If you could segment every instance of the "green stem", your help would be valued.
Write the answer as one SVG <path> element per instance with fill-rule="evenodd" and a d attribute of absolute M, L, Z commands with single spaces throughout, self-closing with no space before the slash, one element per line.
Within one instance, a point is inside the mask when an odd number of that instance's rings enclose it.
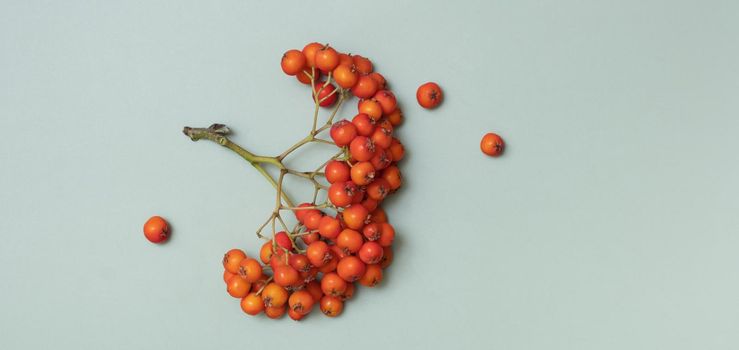
<path fill-rule="evenodd" d="M 273 187 L 278 190 L 278 185 L 272 176 L 267 173 L 262 164 L 271 164 L 282 170 L 286 169 L 282 162 L 275 157 L 258 156 L 248 151 L 230 140 L 227 136 L 230 132 L 229 128 L 222 124 L 214 124 L 207 128 L 195 128 L 185 127 L 182 132 L 193 141 L 197 141 L 202 139 L 206 139 L 216 143 L 229 149 L 236 153 L 251 164 L 260 174 L 262 174 Z M 289 206 L 293 207 L 294 205 L 292 201 L 284 191 L 281 191 L 282 197 Z"/>
<path fill-rule="evenodd" d="M 310 134 L 296 143 L 281 154 L 274 158 L 282 165 L 281 161 L 288 155 L 300 147 L 308 143 L 313 141 L 314 137 L 312 134 Z"/>

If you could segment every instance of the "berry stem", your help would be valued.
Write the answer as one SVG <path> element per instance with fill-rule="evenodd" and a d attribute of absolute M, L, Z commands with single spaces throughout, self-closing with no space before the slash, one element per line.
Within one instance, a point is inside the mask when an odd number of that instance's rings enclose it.
<path fill-rule="evenodd" d="M 261 232 L 270 222 L 274 217 L 277 214 L 273 212 L 269 218 L 257 229 L 256 233 L 259 238 L 261 238 L 268 239 L 261 234 Z"/>
<path fill-rule="evenodd" d="M 280 210 L 302 210 L 312 208 L 336 208 L 327 201 L 321 204 L 315 205 L 319 191 L 329 188 L 316 180 L 317 177 L 326 175 L 321 171 L 330 160 L 338 159 L 347 160 L 347 148 L 342 148 L 339 152 L 313 171 L 297 171 L 286 167 L 283 161 L 287 156 L 299 148 L 309 143 L 319 143 L 335 145 L 332 141 L 316 137 L 322 132 L 330 128 L 341 106 L 346 99 L 347 91 L 339 87 L 334 89 L 330 94 L 319 99 L 320 91 L 316 91 L 316 69 L 311 67 L 311 72 L 304 72 L 310 76 L 313 97 L 315 104 L 312 127 L 308 135 L 297 142 L 279 155 L 272 157 L 257 155 L 243 148 L 229 139 L 230 129 L 222 124 L 213 124 L 207 128 L 197 128 L 185 127 L 182 132 L 193 141 L 206 139 L 229 149 L 237 154 L 250 163 L 276 190 L 276 205 L 270 216 L 259 228 L 256 233 L 259 238 L 268 239 L 261 232 L 271 223 L 273 252 L 277 249 L 276 236 L 276 223 L 279 222 L 283 229 L 291 234 L 290 238 L 294 246 L 293 235 L 297 234 L 302 235 L 297 226 L 293 231 L 289 231 L 281 215 Z M 309 180 L 314 186 L 313 207 L 297 207 L 283 189 L 283 181 L 285 173 Z M 338 94 L 338 100 L 325 124 L 318 128 L 318 120 L 321 103 L 334 94 Z M 279 169 L 280 174 L 277 180 L 270 175 L 264 168 L 263 164 L 270 164 Z M 331 83 L 332 75 L 330 71 L 322 88 Z M 286 205 L 282 205 L 283 199 Z"/>
<path fill-rule="evenodd" d="M 274 157 L 258 156 L 248 151 L 230 140 L 227 136 L 230 132 L 229 128 L 222 124 L 213 124 L 207 128 L 197 128 L 185 127 L 182 132 L 193 141 L 198 141 L 202 139 L 207 139 L 231 150 L 236 153 L 251 164 L 254 168 L 266 178 L 275 189 L 278 189 L 278 185 L 272 176 L 267 173 L 262 164 L 271 164 L 282 170 L 286 169 L 280 160 Z M 291 206 L 294 206 L 292 201 L 284 191 L 279 191 L 285 202 Z"/>
<path fill-rule="evenodd" d="M 293 238 L 309 234 L 311 234 L 319 231 L 317 230 L 308 230 L 310 231 L 306 231 L 297 233 L 293 233 L 288 235 L 289 237 Z"/>
<path fill-rule="evenodd" d="M 314 138 L 313 141 L 315 142 L 327 144 L 331 145 L 335 145 L 335 143 L 331 141 L 326 140 L 318 138 Z"/>
<path fill-rule="evenodd" d="M 338 101 L 326 123 L 318 129 L 316 129 L 317 120 L 319 111 L 318 106 L 318 102 L 316 102 L 316 108 L 314 111 L 314 119 L 312 131 L 308 135 L 274 158 L 280 162 L 284 159 L 291 153 L 306 144 L 313 142 L 323 143 L 332 145 L 336 145 L 334 142 L 316 137 L 317 135 L 331 127 L 334 118 L 345 99 L 345 92 L 342 90 Z"/>
<path fill-rule="evenodd" d="M 338 88 L 339 92 L 339 96 L 338 101 L 331 114 L 324 125 L 320 128 L 314 131 L 312 135 L 318 135 L 323 131 L 331 127 L 333 123 L 333 120 L 338 112 L 340 107 L 346 99 L 346 90 L 342 89 L 343 88 Z"/>
<path fill-rule="evenodd" d="M 311 206 L 293 207 L 286 207 L 284 206 L 279 209 L 282 210 L 287 210 L 294 211 L 300 210 L 304 210 L 321 209 L 330 207 L 327 203 L 323 203 L 325 204 Z"/>
<path fill-rule="evenodd" d="M 291 153 L 300 147 L 312 141 L 314 137 L 312 134 L 310 134 L 296 143 L 285 151 L 276 157 L 277 160 L 281 161 Z"/>

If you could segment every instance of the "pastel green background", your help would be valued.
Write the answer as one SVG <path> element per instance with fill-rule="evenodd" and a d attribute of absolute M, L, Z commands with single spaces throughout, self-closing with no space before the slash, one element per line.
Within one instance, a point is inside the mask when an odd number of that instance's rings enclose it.
<path fill-rule="evenodd" d="M 0 8 L 0 349 L 254 349 L 295 347 L 305 349 L 736 349 L 739 345 L 739 165 L 737 156 L 739 123 L 739 5 L 734 1 L 323 1 L 319 2 L 235 1 L 4 1 Z M 398 132 L 410 156 L 401 164 L 407 185 L 386 207 L 400 235 L 394 264 L 378 290 L 361 289 L 336 321 L 315 314 L 300 323 L 247 318 L 224 290 L 220 257 L 226 249 L 237 245 L 256 255 L 258 243 L 253 231 L 270 212 L 274 190 L 238 158 L 212 144 L 193 144 L 180 133 L 181 127 L 223 122 L 236 130 L 235 140 L 263 154 L 277 154 L 309 128 L 311 102 L 306 89 L 281 73 L 278 59 L 287 48 L 299 48 L 313 40 L 372 57 L 403 105 L 407 120 Z M 176 232 L 168 244 L 156 247 L 142 238 L 141 225 L 153 213 L 168 217 Z M 415 87 L 426 81 L 439 81 L 448 97 L 441 108 L 428 112 L 415 105 Z M 494 160 L 480 155 L 478 140 L 487 130 L 503 134 L 509 146 L 504 157 Z M 351 106 L 341 116 L 352 117 Z"/>

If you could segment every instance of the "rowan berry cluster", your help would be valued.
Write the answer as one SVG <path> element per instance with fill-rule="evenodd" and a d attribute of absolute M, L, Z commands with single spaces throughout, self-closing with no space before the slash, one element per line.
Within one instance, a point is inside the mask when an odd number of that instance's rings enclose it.
<path fill-rule="evenodd" d="M 293 320 L 300 320 L 316 308 L 329 317 L 335 317 L 342 312 L 345 302 L 354 295 L 356 284 L 372 288 L 383 280 L 383 272 L 393 261 L 392 245 L 396 233 L 381 206 L 386 197 L 401 188 L 402 178 L 397 163 L 404 158 L 404 146 L 394 135 L 394 129 L 402 123 L 403 117 L 393 93 L 387 89 L 385 78 L 374 70 L 372 62 L 365 57 L 338 52 L 329 45 L 310 43 L 301 50 L 289 50 L 282 56 L 281 67 L 285 73 L 310 86 L 315 104 L 312 128 L 308 135 L 279 155 L 272 157 L 254 155 L 227 138 L 230 131 L 225 125 L 215 124 L 208 128 L 185 128 L 183 132 L 193 140 L 208 139 L 234 151 L 253 165 L 276 189 L 276 204 L 268 219 L 257 231 L 258 236 L 266 240 L 256 257 L 248 256 L 242 249 L 230 249 L 223 258 L 224 274 L 228 294 L 239 299 L 242 310 L 249 315 L 264 313 L 271 318 L 281 318 L 286 312 Z M 331 144 L 339 148 L 338 152 L 312 171 L 298 171 L 285 166 L 285 158 L 298 148 L 312 143 Z M 283 187 L 285 176 L 295 176 L 310 182 L 314 187 L 312 200 L 296 205 Z M 357 113 L 350 119 L 335 120 L 340 107 L 353 96 L 358 98 Z M 325 124 L 318 126 L 320 107 L 331 108 Z M 279 169 L 279 176 L 275 178 L 265 171 L 267 164 Z M 285 216 L 286 211 L 292 213 L 297 222 L 290 228 L 287 223 L 294 218 Z M 267 227 L 271 227 L 271 237 L 262 234 Z M 320 137 L 327 132 L 331 140 Z M 320 203 L 317 198 L 327 198 Z"/>

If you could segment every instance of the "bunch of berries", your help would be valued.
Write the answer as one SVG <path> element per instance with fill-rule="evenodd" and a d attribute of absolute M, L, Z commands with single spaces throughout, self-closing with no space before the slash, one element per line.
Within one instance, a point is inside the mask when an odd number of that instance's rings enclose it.
<path fill-rule="evenodd" d="M 241 300 L 241 310 L 250 315 L 264 313 L 271 318 L 279 318 L 286 314 L 294 320 L 300 320 L 316 308 L 329 317 L 341 315 L 345 302 L 353 296 L 357 285 L 373 287 L 382 281 L 384 271 L 393 261 L 392 246 L 396 233 L 381 206 L 384 200 L 401 187 L 402 179 L 397 163 L 405 156 L 404 146 L 394 135 L 394 129 L 402 123 L 403 115 L 398 107 L 395 95 L 387 88 L 385 78 L 374 70 L 372 62 L 365 57 L 338 52 L 329 45 L 310 43 L 301 50 L 289 50 L 282 56 L 281 67 L 285 73 L 310 86 L 316 106 L 312 130 L 307 137 L 276 157 L 261 157 L 248 153 L 225 138 L 226 132 L 217 133 L 221 125 L 215 125 L 208 129 L 186 129 L 185 133 L 194 140 L 208 138 L 234 150 L 260 170 L 262 164 L 271 164 L 280 168 L 280 177 L 276 180 L 269 178 L 277 190 L 277 205 L 270 218 L 256 233 L 266 239 L 257 257 L 250 257 L 241 249 L 230 249 L 223 258 L 224 274 L 228 294 Z M 301 172 L 287 168 L 282 160 L 294 150 L 311 142 L 334 144 L 339 152 L 312 172 Z M 312 182 L 315 187 L 313 201 L 294 206 L 283 188 L 283 177 L 287 175 L 294 175 Z M 341 105 L 353 95 L 358 98 L 357 113 L 350 119 L 334 120 Z M 333 112 L 322 127 L 317 127 L 318 107 L 333 108 Z M 289 231 L 280 210 L 290 210 L 298 222 Z M 273 230 L 271 238 L 262 236 L 261 232 L 271 221 Z M 325 191 L 325 202 L 316 203 L 320 191 Z M 323 131 L 328 131 L 331 140 L 318 138 Z M 284 230 L 274 229 L 278 223 Z"/>

